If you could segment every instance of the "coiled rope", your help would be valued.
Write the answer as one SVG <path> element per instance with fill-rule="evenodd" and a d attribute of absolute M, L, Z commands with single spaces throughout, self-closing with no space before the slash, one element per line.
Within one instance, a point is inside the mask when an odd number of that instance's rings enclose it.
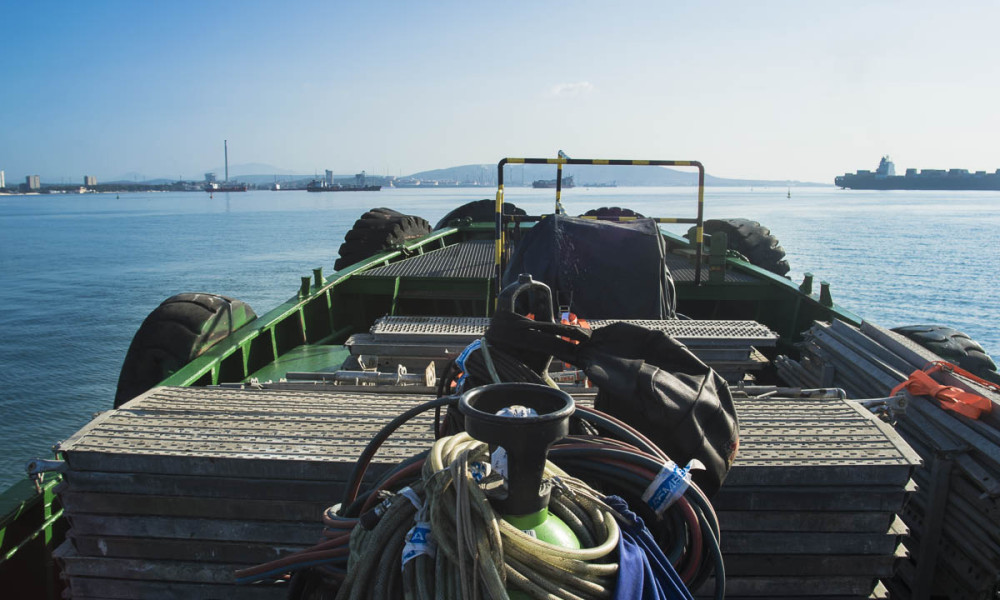
<path fill-rule="evenodd" d="M 387 500 L 386 512 L 372 530 L 360 526 L 353 532 L 346 579 L 338 594 L 338 600 L 369 598 L 507 598 L 507 588 L 518 589 L 532 598 L 578 600 L 611 598 L 619 564 L 613 560 L 620 533 L 612 511 L 593 490 L 549 462 L 545 475 L 560 482 L 554 490 L 550 507 L 554 513 L 575 515 L 567 523 L 584 542 L 584 549 L 563 548 L 536 539 L 498 517 L 472 472 L 480 472 L 489 461 L 488 446 L 463 433 L 440 439 L 433 445 L 423 467 L 421 483 L 412 487 L 424 502 L 419 511 L 410 498 L 399 494 Z M 406 563 L 401 573 L 399 566 L 405 540 L 414 520 L 427 518 L 437 547 L 435 556 L 420 554 Z"/>
<path fill-rule="evenodd" d="M 462 580 L 471 593 L 497 593 L 509 584 L 536 598 L 606 598 L 613 587 L 613 560 L 600 564 L 596 573 L 570 561 L 585 576 L 575 578 L 572 585 L 552 579 L 567 572 L 560 559 L 531 560 L 533 549 L 549 549 L 494 515 L 483 490 L 469 477 L 469 466 L 487 461 L 486 446 L 463 433 L 439 439 L 429 450 L 400 463 L 363 493 L 347 493 L 343 504 L 324 513 L 324 541 L 297 554 L 237 572 L 237 582 L 244 583 L 270 579 L 311 567 L 334 586 L 342 586 L 339 598 L 370 597 L 377 598 L 404 597 L 408 599 L 478 597 L 463 594 Z M 622 495 L 642 516 L 654 537 L 689 588 L 696 589 L 714 572 L 717 598 L 724 597 L 724 571 L 719 544 L 719 525 L 712 506 L 693 483 L 679 500 L 658 517 L 639 499 L 667 459 L 664 453 L 627 424 L 593 409 L 578 405 L 576 415 L 613 438 L 598 436 L 569 436 L 551 447 L 545 476 L 557 481 L 548 510 L 567 523 L 591 554 L 562 557 L 585 561 L 608 556 L 602 553 L 615 522 L 599 494 L 581 481 L 588 481 L 606 493 Z M 400 554 L 418 509 L 406 496 L 395 492 L 408 486 L 428 505 L 438 506 L 432 517 L 443 523 L 461 523 L 462 537 L 451 533 L 458 525 L 432 526 L 446 560 L 438 561 L 421 554 L 400 569 Z M 370 457 L 403 420 L 397 419 L 385 427 L 369 444 L 362 456 Z M 407 412 L 410 417 L 450 403 L 444 398 L 425 403 Z M 360 460 L 352 477 L 359 483 L 367 468 L 367 463 Z M 469 540 L 475 540 L 474 550 L 463 559 L 458 539 L 469 549 Z M 554 547 L 557 554 L 566 554 L 566 549 Z M 347 488 L 359 489 L 353 480 Z M 485 583 L 472 583 L 477 576 Z"/>

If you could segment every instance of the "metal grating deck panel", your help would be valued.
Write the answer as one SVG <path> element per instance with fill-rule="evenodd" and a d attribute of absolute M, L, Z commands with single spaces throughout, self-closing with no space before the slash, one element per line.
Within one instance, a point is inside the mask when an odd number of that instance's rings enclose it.
<path fill-rule="evenodd" d="M 912 468 L 920 463 L 919 458 L 894 430 L 858 404 L 847 401 L 788 399 L 739 400 L 735 401 L 740 424 L 740 450 L 726 483 L 732 486 L 755 485 L 817 485 L 816 476 L 824 472 L 825 486 L 836 480 L 838 485 L 885 484 L 904 486 L 909 479 Z"/>
<path fill-rule="evenodd" d="M 693 283 L 695 280 L 695 268 L 693 260 L 681 255 L 673 254 L 667 254 L 665 260 L 671 275 L 675 282 L 684 283 Z M 750 275 L 727 268 L 725 272 L 724 279 L 725 283 L 755 283 L 760 280 Z M 708 281 L 708 267 L 703 265 L 701 277 L 703 282 Z"/>
<path fill-rule="evenodd" d="M 305 391 L 267 391 L 195 388 L 157 388 L 113 411 L 106 412 L 60 446 L 72 470 L 285 479 L 345 479 L 350 465 L 380 428 L 404 410 L 426 400 L 427 396 Z M 398 442 L 385 448 L 378 454 L 391 464 L 413 454 L 414 448 L 424 447 L 433 417 L 425 415 L 408 423 L 398 433 Z"/>
<path fill-rule="evenodd" d="M 717 345 L 723 343 L 734 345 L 775 346 L 778 336 L 766 327 L 753 321 L 671 320 L 590 320 L 590 325 L 594 330 L 621 321 L 664 332 L 688 345 Z M 481 317 L 387 316 L 376 321 L 369 331 L 376 342 L 421 342 L 425 343 L 444 342 L 470 342 L 484 334 L 490 322 L 489 318 Z"/>
<path fill-rule="evenodd" d="M 356 277 L 384 277 L 388 278 L 403 277 L 426 278 L 480 278 L 487 279 L 493 277 L 495 244 L 492 240 L 474 240 L 456 244 L 399 261 L 389 265 L 375 268 L 356 275 Z M 681 255 L 667 254 L 665 260 L 672 277 L 677 282 L 694 283 L 695 270 L 691 260 Z M 750 275 L 727 268 L 725 275 L 725 283 L 753 283 L 759 280 Z M 707 267 L 702 274 L 703 281 L 707 281 L 708 273 Z"/>
<path fill-rule="evenodd" d="M 435 278 L 443 277 L 454 278 L 489 278 L 493 276 L 494 254 L 494 242 L 489 240 L 476 240 L 457 244 L 405 259 L 386 266 L 376 268 L 360 273 L 357 277 L 402 277 Z"/>
<path fill-rule="evenodd" d="M 78 471 L 153 473 L 186 477 L 204 475 L 266 479 L 326 479 L 333 475 L 331 465 L 351 464 L 374 434 L 400 412 L 429 399 L 422 395 L 216 388 L 157 388 L 113 411 L 106 412 L 59 446 L 70 466 L 69 482 Z M 840 400 L 766 399 L 735 399 L 740 421 L 741 447 L 727 485 L 792 485 L 811 482 L 817 471 L 845 470 L 835 478 L 840 485 L 868 484 L 904 485 L 919 458 L 892 429 L 854 403 Z M 395 463 L 425 448 L 431 439 L 432 415 L 426 414 L 401 427 L 380 450 L 378 462 Z"/>

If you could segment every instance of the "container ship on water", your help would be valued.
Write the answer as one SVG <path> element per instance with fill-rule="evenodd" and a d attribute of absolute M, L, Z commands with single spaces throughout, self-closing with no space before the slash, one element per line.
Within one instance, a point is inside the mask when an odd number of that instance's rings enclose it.
<path fill-rule="evenodd" d="M 848 173 L 835 178 L 835 185 L 842 188 L 872 190 L 1000 190 L 1000 169 L 990 173 L 983 171 L 970 172 L 966 169 L 907 169 L 904 176 L 895 175 L 895 166 L 888 156 L 883 156 L 876 171 L 860 170 L 853 174 Z"/>

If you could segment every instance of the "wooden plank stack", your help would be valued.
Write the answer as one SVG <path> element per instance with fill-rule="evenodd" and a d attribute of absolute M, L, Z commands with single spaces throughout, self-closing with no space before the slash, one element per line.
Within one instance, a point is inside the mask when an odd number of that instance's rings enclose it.
<path fill-rule="evenodd" d="M 877 581 L 891 578 L 899 553 L 899 538 L 906 530 L 896 515 L 902 507 L 912 470 L 920 460 L 890 427 L 856 404 L 837 399 L 781 398 L 735 399 L 740 420 L 741 447 L 732 471 L 713 502 L 719 515 L 727 577 L 727 598 L 784 598 L 819 597 L 846 599 L 878 598 Z M 699 592 L 707 597 L 712 588 L 708 585 Z"/>
<path fill-rule="evenodd" d="M 235 586 L 234 570 L 275 559 L 319 542 L 322 510 L 339 501 L 354 462 L 373 434 L 400 413 L 428 398 L 411 394 L 335 393 L 316 391 L 261 391 L 230 389 L 157 388 L 116 410 L 104 413 L 60 446 L 69 467 L 59 493 L 70 523 L 69 541 L 58 550 L 72 598 L 285 598 L 284 586 Z M 424 416 L 406 424 L 376 457 L 370 476 L 425 448 L 431 429 L 431 416 Z"/>
<path fill-rule="evenodd" d="M 897 334 L 865 322 L 859 329 L 837 321 L 831 324 L 817 323 L 805 334 L 800 362 L 781 357 L 776 360 L 780 375 L 791 385 L 810 387 L 841 387 L 853 398 L 886 399 L 880 403 L 891 407 L 897 430 L 922 458 L 925 464 L 913 475 L 918 487 L 901 516 L 911 532 L 904 544 L 909 554 L 888 586 L 894 598 L 923 599 L 939 596 L 957 599 L 993 599 L 1000 588 L 1000 393 L 954 372 L 940 371 L 933 375 L 941 382 L 988 398 L 995 410 L 975 420 L 942 408 L 937 399 L 905 393 L 899 398 L 885 398 L 895 386 L 906 380 L 912 372 L 941 359 Z M 879 399 L 867 402 L 878 406 Z M 906 410 L 898 410 L 901 400 Z"/>

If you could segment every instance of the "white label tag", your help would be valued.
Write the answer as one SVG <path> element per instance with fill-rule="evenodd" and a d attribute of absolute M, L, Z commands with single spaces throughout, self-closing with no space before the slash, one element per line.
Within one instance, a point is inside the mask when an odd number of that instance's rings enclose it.
<path fill-rule="evenodd" d="M 403 549 L 401 565 L 405 567 L 406 563 L 420 555 L 427 555 L 432 558 L 436 555 L 436 544 L 431 533 L 430 523 L 425 521 L 418 521 L 409 531 L 406 536 L 406 541 Z"/>
<path fill-rule="evenodd" d="M 408 486 L 400 490 L 398 493 L 408 499 L 418 512 L 422 509 L 423 503 L 417 492 Z"/>
<path fill-rule="evenodd" d="M 679 498 L 683 495 L 690 485 L 691 477 L 689 472 L 691 464 L 682 469 L 672 461 L 667 461 L 661 470 L 642 495 L 642 500 L 646 502 L 657 514 L 661 514 Z"/>
<path fill-rule="evenodd" d="M 500 474 L 505 480 L 508 478 L 508 469 L 507 452 L 502 446 L 498 446 L 495 451 L 491 455 L 491 463 L 493 470 Z"/>

